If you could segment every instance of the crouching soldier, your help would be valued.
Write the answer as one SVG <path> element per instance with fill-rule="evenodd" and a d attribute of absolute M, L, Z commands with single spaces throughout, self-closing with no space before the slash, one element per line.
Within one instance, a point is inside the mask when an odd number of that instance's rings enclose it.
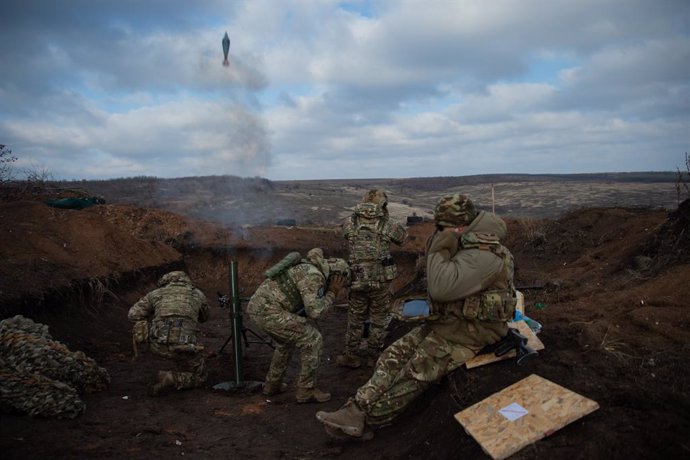
<path fill-rule="evenodd" d="M 284 259 L 266 272 L 266 278 L 251 298 L 247 307 L 247 312 L 254 323 L 273 338 L 277 345 L 266 378 L 263 390 L 264 395 L 271 396 L 287 390 L 287 385 L 282 381 L 292 355 L 295 349 L 300 349 L 301 369 L 297 382 L 296 399 L 298 403 L 323 402 L 330 400 L 330 394 L 316 388 L 316 378 L 320 362 L 323 340 L 320 331 L 307 319 L 316 320 L 331 308 L 339 291 L 346 286 L 349 275 L 349 267 L 343 259 L 325 259 L 321 248 L 313 248 L 304 259 L 296 252 L 288 254 Z"/>
<path fill-rule="evenodd" d="M 162 276 L 158 282 L 158 288 L 148 293 L 133 305 L 128 312 L 128 318 L 135 323 L 135 336 L 137 330 L 147 330 L 150 349 L 155 355 L 165 358 L 172 364 L 172 369 L 158 371 L 157 380 L 150 388 L 150 394 L 155 397 L 171 389 L 181 390 L 199 387 L 206 381 L 207 375 L 203 353 L 204 347 L 199 342 L 199 322 L 205 322 L 209 316 L 209 307 L 206 297 L 199 289 L 195 288 L 187 274 L 181 271 L 173 271 Z"/>

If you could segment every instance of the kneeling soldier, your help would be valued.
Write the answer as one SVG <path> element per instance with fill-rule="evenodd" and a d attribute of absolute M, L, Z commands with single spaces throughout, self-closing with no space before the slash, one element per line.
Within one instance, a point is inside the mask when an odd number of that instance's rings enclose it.
<path fill-rule="evenodd" d="M 158 283 L 158 288 L 148 293 L 131 307 L 127 317 L 139 325 L 145 325 L 148 330 L 148 340 L 151 352 L 172 362 L 174 369 L 158 371 L 158 379 L 150 388 L 150 395 L 157 396 L 171 389 L 182 390 L 201 386 L 206 381 L 207 375 L 203 353 L 204 347 L 198 341 L 198 324 L 207 320 L 209 316 L 209 307 L 206 297 L 199 289 L 195 288 L 187 274 L 181 271 L 173 271 L 162 276 Z"/>

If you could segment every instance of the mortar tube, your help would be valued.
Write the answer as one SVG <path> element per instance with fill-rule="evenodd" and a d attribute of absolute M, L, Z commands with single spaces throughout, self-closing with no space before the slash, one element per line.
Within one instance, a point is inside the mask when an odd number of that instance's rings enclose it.
<path fill-rule="evenodd" d="M 232 333 L 232 347 L 233 351 L 235 382 L 236 386 L 240 386 L 243 382 L 242 363 L 242 319 L 241 300 L 239 296 L 239 290 L 237 260 L 229 260 L 229 287 L 231 298 L 231 311 Z"/>

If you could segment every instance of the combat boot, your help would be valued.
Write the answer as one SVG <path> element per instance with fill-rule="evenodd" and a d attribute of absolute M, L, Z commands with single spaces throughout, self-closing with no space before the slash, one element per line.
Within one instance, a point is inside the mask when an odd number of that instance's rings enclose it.
<path fill-rule="evenodd" d="M 265 396 L 273 396 L 285 392 L 289 386 L 285 383 L 281 382 L 272 382 L 268 381 L 264 383 L 262 393 Z"/>
<path fill-rule="evenodd" d="M 159 396 L 165 393 L 169 390 L 176 387 L 175 380 L 172 372 L 168 371 L 158 371 L 158 379 L 156 383 L 152 385 L 149 389 L 149 394 L 154 397 Z"/>
<path fill-rule="evenodd" d="M 347 367 L 355 369 L 361 367 L 361 359 L 353 355 L 346 354 L 342 355 L 338 355 L 336 358 L 336 363 L 340 366 Z"/>
<path fill-rule="evenodd" d="M 323 425 L 327 435 L 332 438 L 339 441 L 348 440 L 357 440 L 362 442 L 371 441 L 374 437 L 374 433 L 372 429 L 365 428 L 362 437 L 357 437 L 349 436 L 339 429 L 332 427 L 328 425 Z"/>
<path fill-rule="evenodd" d="M 329 401 L 331 398 L 331 394 L 320 390 L 316 388 L 298 388 L 296 396 L 297 403 L 309 403 L 313 402 L 320 403 Z"/>
<path fill-rule="evenodd" d="M 351 399 L 337 411 L 331 412 L 320 411 L 316 413 L 316 418 L 322 423 L 332 428 L 335 428 L 350 436 L 359 438 L 363 436 L 364 431 L 366 416 L 365 412 L 357 406 L 357 404 Z"/>

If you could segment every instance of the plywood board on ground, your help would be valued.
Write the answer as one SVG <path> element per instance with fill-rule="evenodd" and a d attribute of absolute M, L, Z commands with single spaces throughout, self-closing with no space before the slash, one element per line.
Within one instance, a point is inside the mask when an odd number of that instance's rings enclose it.
<path fill-rule="evenodd" d="M 548 436 L 574 421 L 598 409 L 598 403 L 532 373 L 530 376 L 455 414 L 455 418 L 472 437 L 479 443 L 484 451 L 494 459 L 504 459 L 528 445 Z"/>
<path fill-rule="evenodd" d="M 508 323 L 508 326 L 512 328 L 518 329 L 520 333 L 528 339 L 527 345 L 536 351 L 543 350 L 545 347 L 543 343 L 527 324 L 524 320 L 520 320 L 520 321 Z M 514 349 L 499 357 L 492 353 L 487 353 L 476 356 L 465 363 L 467 369 L 478 367 L 483 365 L 516 357 L 516 353 Z"/>

